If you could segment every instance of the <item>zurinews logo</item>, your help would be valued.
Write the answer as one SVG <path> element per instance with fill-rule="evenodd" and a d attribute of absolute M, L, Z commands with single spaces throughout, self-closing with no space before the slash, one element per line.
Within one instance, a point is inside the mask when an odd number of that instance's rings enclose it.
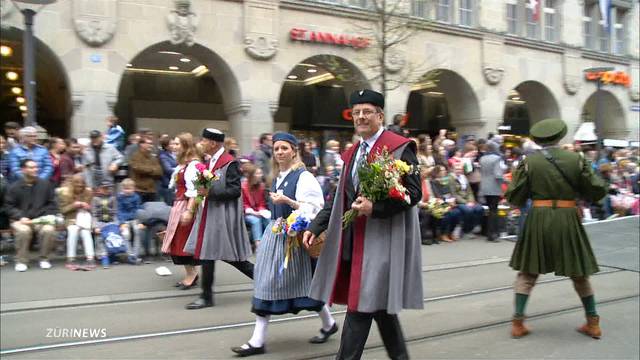
<path fill-rule="evenodd" d="M 107 333 L 106 328 L 46 328 L 46 338 L 107 338 Z"/>

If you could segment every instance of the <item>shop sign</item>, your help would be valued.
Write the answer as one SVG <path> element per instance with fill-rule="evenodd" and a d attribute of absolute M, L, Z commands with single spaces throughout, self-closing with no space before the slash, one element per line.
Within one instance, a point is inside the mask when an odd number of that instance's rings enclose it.
<path fill-rule="evenodd" d="M 337 34 L 325 32 L 313 31 L 301 28 L 292 28 L 290 31 L 290 36 L 291 40 L 297 41 L 321 43 L 325 44 L 352 47 L 357 49 L 362 48 L 367 48 L 370 44 L 370 39 L 361 36 L 345 34 Z"/>
<path fill-rule="evenodd" d="M 631 84 L 631 77 L 626 73 L 622 71 L 608 71 L 604 72 L 586 72 L 585 77 L 587 81 L 597 81 L 599 78 L 603 84 L 609 84 L 622 85 L 628 88 Z"/>

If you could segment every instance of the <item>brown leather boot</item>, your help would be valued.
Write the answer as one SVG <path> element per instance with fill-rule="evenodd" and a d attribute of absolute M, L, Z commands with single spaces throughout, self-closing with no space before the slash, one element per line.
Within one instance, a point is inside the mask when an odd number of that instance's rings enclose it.
<path fill-rule="evenodd" d="M 511 334 L 512 338 L 520 338 L 527 335 L 529 333 L 529 329 L 524 325 L 524 317 L 514 317 L 512 320 L 512 327 Z"/>
<path fill-rule="evenodd" d="M 599 339 L 602 335 L 601 329 L 599 325 L 599 316 L 587 316 L 586 318 L 587 322 L 576 330 L 582 333 L 595 339 Z"/>

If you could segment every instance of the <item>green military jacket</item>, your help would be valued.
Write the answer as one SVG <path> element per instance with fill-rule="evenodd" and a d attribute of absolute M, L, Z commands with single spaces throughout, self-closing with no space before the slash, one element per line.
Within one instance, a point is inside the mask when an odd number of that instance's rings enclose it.
<path fill-rule="evenodd" d="M 528 212 L 526 220 L 511 258 L 510 266 L 516 270 L 529 273 L 540 274 L 552 272 L 561 276 L 587 276 L 598 271 L 597 263 L 578 213 L 575 208 L 532 207 Z M 565 179 L 554 165 L 545 158 L 542 152 L 537 152 L 528 156 L 517 168 L 505 196 L 511 204 L 520 207 L 526 205 L 528 199 L 537 200 L 571 200 L 582 199 L 592 202 L 598 201 L 606 195 L 606 188 L 602 179 L 594 173 L 590 165 L 581 155 L 551 146 L 548 151 L 569 179 L 570 183 Z"/>

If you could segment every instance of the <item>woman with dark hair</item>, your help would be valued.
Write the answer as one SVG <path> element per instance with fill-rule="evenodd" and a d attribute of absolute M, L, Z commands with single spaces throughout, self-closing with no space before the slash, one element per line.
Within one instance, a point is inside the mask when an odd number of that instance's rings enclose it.
<path fill-rule="evenodd" d="M 458 240 L 452 235 L 453 231 L 460 221 L 461 214 L 456 205 L 454 186 L 454 181 L 445 167 L 441 165 L 437 165 L 432 172 L 432 179 L 430 183 L 432 192 L 431 197 L 450 205 L 451 207 L 447 213 L 443 217 L 440 222 L 440 241 L 450 242 Z"/>
<path fill-rule="evenodd" d="M 67 226 L 67 261 L 66 268 L 73 270 L 83 269 L 84 270 L 90 270 L 95 268 L 95 254 L 93 240 L 91 233 L 92 221 L 91 213 L 92 191 L 86 184 L 85 179 L 83 174 L 79 173 L 74 175 L 65 182 L 64 186 L 60 188 L 59 199 L 60 211 L 65 218 L 65 223 Z M 87 264 L 80 268 L 75 262 L 78 237 L 81 237 L 83 242 L 83 249 L 87 260 Z"/>
<path fill-rule="evenodd" d="M 185 278 L 175 285 L 182 290 L 187 290 L 197 285 L 198 273 L 196 267 L 199 263 L 192 255 L 184 252 L 184 247 L 193 225 L 195 206 L 195 199 L 198 194 L 194 183 L 197 173 L 196 165 L 202 160 L 190 133 L 181 133 L 175 139 L 176 147 L 178 156 L 177 160 L 178 164 L 171 178 L 171 184 L 175 189 L 175 199 L 170 214 L 162 246 L 162 253 L 170 254 L 174 264 L 185 266 Z"/>
<path fill-rule="evenodd" d="M 311 146 L 310 142 L 300 141 L 299 143 L 299 147 L 300 159 L 307 169 L 313 174 L 317 174 L 317 160 L 311 151 Z"/>
<path fill-rule="evenodd" d="M 268 227 L 271 215 L 267 208 L 265 193 L 264 176 L 262 169 L 252 164 L 248 164 L 245 168 L 246 172 L 246 179 L 242 182 L 241 187 L 245 220 L 250 225 L 253 244 L 257 248 L 263 235 L 264 230 Z"/>
<path fill-rule="evenodd" d="M 160 195 L 167 205 L 172 205 L 174 200 L 174 192 L 168 187 L 171 180 L 171 177 L 177 165 L 177 161 L 175 151 L 176 141 L 165 134 L 160 138 L 159 142 L 161 149 L 158 154 L 158 159 L 162 168 L 162 175 L 160 183 Z"/>

